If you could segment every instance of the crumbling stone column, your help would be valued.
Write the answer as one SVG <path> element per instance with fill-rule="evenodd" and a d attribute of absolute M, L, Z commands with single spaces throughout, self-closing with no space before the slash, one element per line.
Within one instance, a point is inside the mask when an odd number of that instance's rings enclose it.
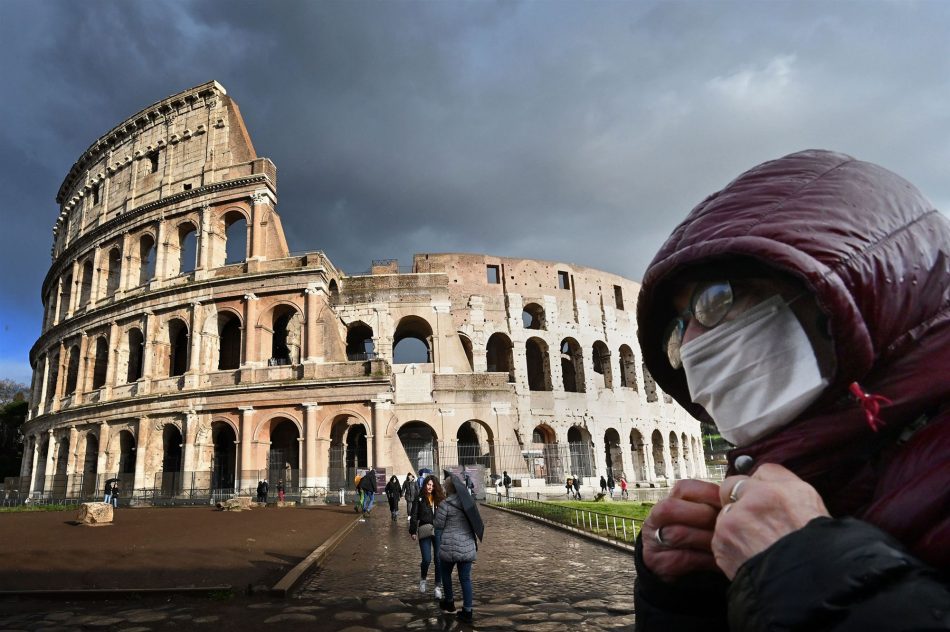
<path fill-rule="evenodd" d="M 303 406 L 305 410 L 304 429 L 304 434 L 303 438 L 305 443 L 304 452 L 304 465 L 300 485 L 302 487 L 311 487 L 316 486 L 316 477 L 318 476 L 317 461 L 317 412 L 321 407 L 316 403 L 304 403 Z"/>
<path fill-rule="evenodd" d="M 79 357 L 76 386 L 73 396 L 73 405 L 82 404 L 84 393 L 88 390 L 86 382 L 88 372 L 87 368 L 88 360 L 88 336 L 87 332 L 83 331 L 80 336 Z"/>
<path fill-rule="evenodd" d="M 244 365 L 251 367 L 257 366 L 259 362 L 257 354 L 258 346 L 257 320 L 258 304 L 258 297 L 252 293 L 244 294 L 245 307 L 244 338 L 245 345 L 244 354 Z"/>
<path fill-rule="evenodd" d="M 99 423 L 99 436 L 96 474 L 108 474 L 107 470 L 108 466 L 108 445 L 110 437 L 110 427 L 107 422 L 103 421 Z"/>
<path fill-rule="evenodd" d="M 146 488 L 146 453 L 148 434 L 149 431 L 148 426 L 149 417 L 144 416 L 139 419 L 136 435 L 136 457 L 134 479 L 133 490 Z"/>
<path fill-rule="evenodd" d="M 154 277 L 154 281 L 159 281 L 168 277 L 167 270 L 167 231 L 167 223 L 164 219 L 158 223 L 155 249 L 156 247 L 156 260 Z"/>
<path fill-rule="evenodd" d="M 239 457 L 240 483 L 239 487 L 241 490 L 253 488 L 257 483 L 253 479 L 252 471 L 256 469 L 256 464 L 253 459 L 252 442 L 254 408 L 250 406 L 238 407 L 241 413 L 240 428 L 240 453 Z"/>
<path fill-rule="evenodd" d="M 90 306 L 94 306 L 100 298 L 99 293 L 100 280 L 101 272 L 100 268 L 101 264 L 101 245 L 97 244 L 94 248 L 93 255 L 93 276 L 91 281 L 90 302 Z"/>
<path fill-rule="evenodd" d="M 182 434 L 183 442 L 183 465 L 182 472 L 187 473 L 195 471 L 195 451 L 194 446 L 195 436 L 195 432 L 198 422 L 198 416 L 196 410 L 188 410 L 185 415 Z"/>
<path fill-rule="evenodd" d="M 72 497 L 74 493 L 76 486 L 76 464 L 78 445 L 78 430 L 74 425 L 69 427 L 68 450 L 66 473 L 67 480 L 66 487 L 66 497 Z"/>
<path fill-rule="evenodd" d="M 316 318 L 318 309 L 317 304 L 317 295 L 321 291 L 314 287 L 309 287 L 304 290 L 305 296 L 305 308 L 306 312 L 305 331 L 305 344 L 304 361 L 309 362 L 313 362 L 318 361 L 318 356 L 323 356 L 318 351 L 318 328 Z"/>
<path fill-rule="evenodd" d="M 55 458 L 58 451 L 58 442 L 55 437 L 53 429 L 47 431 L 49 436 L 47 446 L 46 466 L 45 467 L 44 474 L 45 480 L 43 484 L 43 489 L 45 493 L 50 491 L 49 487 L 46 483 L 46 481 L 51 481 L 53 476 L 55 475 Z"/>

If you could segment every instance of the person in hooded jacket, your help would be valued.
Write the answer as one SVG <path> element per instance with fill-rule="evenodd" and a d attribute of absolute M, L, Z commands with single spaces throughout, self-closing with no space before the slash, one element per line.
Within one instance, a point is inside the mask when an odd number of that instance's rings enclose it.
<path fill-rule="evenodd" d="M 364 517 L 368 517 L 372 509 L 374 503 L 374 499 L 377 487 L 377 476 L 375 468 L 370 468 L 370 470 L 363 475 L 358 484 L 358 489 L 362 492 L 363 500 L 361 509 Z"/>
<path fill-rule="evenodd" d="M 698 419 L 715 422 L 724 438 L 737 446 L 729 455 L 729 474 L 720 486 L 697 480 L 677 481 L 668 498 L 656 504 L 644 523 L 635 549 L 637 630 L 673 632 L 697 630 L 950 630 L 950 511 L 950 228 L 950 224 L 912 184 L 887 170 L 840 153 L 812 149 L 758 165 L 700 203 L 674 231 L 647 269 L 638 303 L 638 335 L 646 366 L 658 384 Z"/>
<path fill-rule="evenodd" d="M 452 569 L 457 566 L 463 601 L 463 609 L 457 612 L 457 619 L 470 624 L 473 620 L 473 589 L 471 575 L 473 563 L 477 556 L 476 537 L 468 520 L 463 511 L 452 477 L 446 479 L 445 486 L 446 499 L 439 506 L 436 512 L 434 522 L 436 531 L 442 533 L 439 556 L 442 563 L 442 581 L 444 598 L 440 603 L 440 607 L 447 612 L 456 612 L 452 582 Z M 460 493 L 469 493 L 467 489 Z"/>
<path fill-rule="evenodd" d="M 402 486 L 397 478 L 394 474 L 387 484 L 384 491 L 385 491 L 390 508 L 392 521 L 396 522 L 398 515 L 398 507 L 399 501 L 402 496 Z"/>
<path fill-rule="evenodd" d="M 429 474 L 423 480 L 421 489 L 410 510 L 410 520 L 409 531 L 411 538 L 419 543 L 421 557 L 419 590 L 422 594 L 427 592 L 427 579 L 428 569 L 434 559 L 435 573 L 435 583 L 434 594 L 435 598 L 441 600 L 443 596 L 441 567 L 439 555 L 441 534 L 440 530 L 435 528 L 434 521 L 435 512 L 445 497 L 442 486 L 434 475 Z"/>
<path fill-rule="evenodd" d="M 411 507 L 414 500 L 418 494 L 419 488 L 415 481 L 415 477 L 412 472 L 409 472 L 403 484 L 403 497 L 405 498 L 407 505 L 407 515 L 410 513 Z"/>

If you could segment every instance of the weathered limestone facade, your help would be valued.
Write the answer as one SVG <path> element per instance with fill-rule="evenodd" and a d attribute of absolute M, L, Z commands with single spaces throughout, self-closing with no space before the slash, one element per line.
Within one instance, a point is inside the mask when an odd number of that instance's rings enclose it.
<path fill-rule="evenodd" d="M 276 168 L 270 160 L 257 157 L 237 106 L 220 85 L 212 81 L 153 104 L 100 137 L 76 162 L 59 190 L 51 267 L 41 290 L 45 314 L 42 333 L 32 349 L 32 403 L 22 472 L 33 493 L 92 494 L 104 478 L 118 475 L 127 490 L 252 489 L 261 478 L 288 478 L 288 488 L 316 491 L 343 486 L 354 468 L 373 464 L 399 474 L 423 465 L 482 464 L 490 471 L 553 484 L 567 473 L 598 477 L 610 468 L 636 482 L 705 474 L 699 425 L 663 395 L 643 369 L 635 334 L 636 283 L 608 273 L 562 263 L 462 254 L 416 254 L 411 273 L 400 273 L 394 262 L 377 262 L 369 274 L 345 275 L 321 251 L 290 255 L 276 208 Z"/>

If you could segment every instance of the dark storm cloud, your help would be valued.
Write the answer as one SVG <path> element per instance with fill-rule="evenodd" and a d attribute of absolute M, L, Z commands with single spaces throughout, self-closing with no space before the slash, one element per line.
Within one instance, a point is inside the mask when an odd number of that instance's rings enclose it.
<path fill-rule="evenodd" d="M 948 121 L 948 10 L 942 3 L 514 2 L 34 2 L 7 0 L 0 4 L 0 34 L 4 49 L 0 130 L 5 229 L 0 252 L 4 273 L 0 302 L 0 373 L 19 362 L 40 330 L 39 286 L 48 266 L 56 191 L 72 163 L 101 133 L 158 99 L 215 78 L 239 104 L 258 152 L 279 166 L 279 210 L 292 250 L 322 249 L 345 271 L 360 272 L 375 258 L 397 257 L 407 266 L 414 251 L 468 251 L 576 262 L 638 278 L 663 239 L 694 204 L 757 162 L 809 147 L 829 147 L 884 165 L 911 179 L 942 209 L 950 208 Z"/>

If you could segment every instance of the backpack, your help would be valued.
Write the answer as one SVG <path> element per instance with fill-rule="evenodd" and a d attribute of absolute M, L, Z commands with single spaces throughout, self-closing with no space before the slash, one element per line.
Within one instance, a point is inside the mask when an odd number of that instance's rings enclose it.
<path fill-rule="evenodd" d="M 509 475 L 505 475 L 504 477 L 503 484 L 506 488 L 511 486 L 511 479 Z"/>

